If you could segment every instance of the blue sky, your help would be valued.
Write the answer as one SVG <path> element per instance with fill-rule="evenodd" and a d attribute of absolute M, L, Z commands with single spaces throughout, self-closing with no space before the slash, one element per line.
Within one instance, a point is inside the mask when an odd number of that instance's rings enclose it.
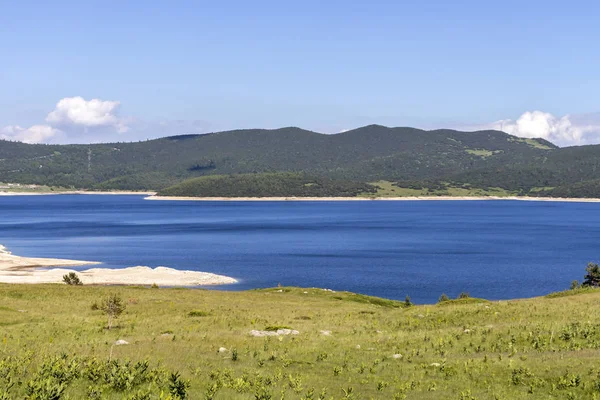
<path fill-rule="evenodd" d="M 291 125 L 332 133 L 370 123 L 427 127 L 486 128 L 501 120 L 511 133 L 529 136 L 538 134 L 566 145 L 599 142 L 600 54 L 597 41 L 600 36 L 600 3 L 593 1 L 362 1 L 171 1 L 0 1 L 0 131 L 5 138 L 52 142 L 134 140 L 171 134 L 254 127 L 272 128 Z M 49 122 L 48 114 L 59 109 L 58 101 L 79 96 L 83 101 L 64 102 L 61 117 Z M 98 118 L 98 109 L 86 103 L 94 99 L 108 103 L 95 103 L 112 118 Z M 41 141 L 30 128 L 34 126 L 48 128 Z"/>

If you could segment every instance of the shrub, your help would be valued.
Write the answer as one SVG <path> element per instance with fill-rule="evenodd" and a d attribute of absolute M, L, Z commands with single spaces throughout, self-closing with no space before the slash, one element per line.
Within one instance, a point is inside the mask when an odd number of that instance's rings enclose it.
<path fill-rule="evenodd" d="M 404 304 L 407 307 L 409 307 L 413 305 L 413 303 L 411 301 L 410 297 L 407 295 L 405 299 Z"/>
<path fill-rule="evenodd" d="M 207 311 L 197 310 L 193 310 L 188 313 L 188 317 L 206 317 L 211 315 L 211 313 Z"/>
<path fill-rule="evenodd" d="M 468 292 L 461 292 L 457 298 L 460 299 L 465 299 L 470 298 L 470 296 Z"/>
<path fill-rule="evenodd" d="M 439 303 L 445 302 L 450 300 L 448 296 L 445 293 L 441 293 L 443 294 L 439 297 L 438 302 Z"/>
<path fill-rule="evenodd" d="M 596 287 L 600 286 L 600 268 L 598 264 L 592 263 L 588 263 L 586 270 L 586 275 L 584 276 L 584 280 L 582 286 L 587 286 L 585 287 L 591 286 Z"/>
<path fill-rule="evenodd" d="M 117 294 L 113 294 L 107 298 L 103 301 L 100 307 L 103 312 L 108 316 L 108 329 L 111 329 L 113 324 L 113 320 L 119 317 L 124 311 L 126 307 L 123 301 Z"/>
<path fill-rule="evenodd" d="M 580 286 L 578 280 L 574 280 L 572 282 L 571 281 L 570 290 L 574 290 L 579 288 Z"/>
<path fill-rule="evenodd" d="M 75 285 L 75 286 L 79 285 L 83 285 L 83 283 L 75 272 L 69 272 L 69 273 L 63 276 L 63 282 L 67 284 L 68 285 Z"/>
<path fill-rule="evenodd" d="M 190 382 L 187 380 L 183 380 L 178 372 L 170 374 L 169 383 L 169 390 L 170 394 L 174 396 L 176 400 L 177 399 L 185 400 L 187 397 L 187 392 L 190 386 Z"/>

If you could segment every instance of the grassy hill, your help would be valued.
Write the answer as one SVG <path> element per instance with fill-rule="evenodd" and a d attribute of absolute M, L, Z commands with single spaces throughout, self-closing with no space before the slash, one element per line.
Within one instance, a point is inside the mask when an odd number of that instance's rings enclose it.
<path fill-rule="evenodd" d="M 377 189 L 371 185 L 350 181 L 311 176 L 300 173 L 285 173 L 244 174 L 238 175 L 216 175 L 190 179 L 160 191 L 157 195 L 164 196 L 220 197 L 350 197 L 354 197 L 360 194 L 375 193 Z"/>
<path fill-rule="evenodd" d="M 403 303 L 343 292 L 335 292 L 319 289 L 279 288 L 239 292 L 118 287 L 47 285 L 0 285 L 0 290 L 0 321 L 2 341 L 0 348 L 0 399 L 69 399 L 91 398 L 114 399 L 177 399 L 168 392 L 185 392 L 188 399 L 508 399 L 591 399 L 600 396 L 600 312 L 596 306 L 600 299 L 599 290 L 574 290 L 542 298 L 494 302 L 468 298 L 429 305 L 406 307 Z M 110 294 L 120 295 L 127 307 L 114 329 L 106 330 L 107 318 L 92 306 Z M 297 335 L 253 337 L 251 330 L 273 330 L 284 327 L 299 331 Z M 52 398 L 47 394 L 53 390 L 60 394 Z M 114 345 L 120 339 L 129 344 Z"/>
<path fill-rule="evenodd" d="M 162 189 L 187 179 L 201 176 L 274 172 L 302 172 L 312 175 L 360 182 L 414 180 L 427 180 L 454 176 L 468 171 L 522 164 L 544 159 L 549 154 L 559 150 L 549 142 L 536 139 L 522 139 L 495 131 L 466 133 L 448 130 L 425 131 L 411 128 L 394 128 L 373 125 L 334 135 L 326 135 L 295 128 L 285 128 L 273 130 L 242 130 L 199 135 L 182 135 L 142 142 L 82 145 L 30 145 L 0 140 L 0 181 L 93 189 Z"/>
<path fill-rule="evenodd" d="M 264 174 L 283 172 L 300 173 L 313 178 L 327 178 L 332 182 L 353 181 L 357 187 L 370 182 L 387 181 L 403 191 L 413 189 L 427 193 L 490 193 L 499 191 L 519 195 L 556 195 L 570 193 L 575 196 L 600 197 L 600 187 L 592 182 L 600 178 L 600 145 L 559 148 L 544 140 L 520 138 L 496 131 L 464 132 L 449 130 L 426 131 L 412 128 L 393 128 L 371 125 L 335 135 L 326 135 L 296 128 L 240 130 L 199 135 L 181 135 L 142 142 L 82 145 L 31 145 L 14 142 L 0 141 L 0 182 L 7 182 L 102 190 L 162 190 L 189 179 L 215 175 Z"/>

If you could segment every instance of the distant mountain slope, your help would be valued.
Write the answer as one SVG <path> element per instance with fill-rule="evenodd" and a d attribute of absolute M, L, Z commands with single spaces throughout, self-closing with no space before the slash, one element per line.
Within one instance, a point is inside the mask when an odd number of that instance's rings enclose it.
<path fill-rule="evenodd" d="M 81 145 L 30 145 L 0 140 L 0 181 L 105 189 L 161 189 L 186 179 L 200 176 L 230 174 L 290 171 L 363 182 L 379 180 L 431 180 L 448 179 L 475 171 L 482 176 L 510 165 L 528 168 L 530 164 L 560 163 L 578 157 L 578 150 L 559 149 L 549 142 L 539 139 L 522 139 L 498 131 L 462 132 L 447 130 L 426 131 L 412 128 L 387 128 L 376 124 L 334 135 L 326 135 L 296 128 L 239 130 L 200 135 L 181 135 L 142 142 Z M 589 155 L 590 165 L 596 163 L 598 150 L 591 150 Z"/>
<path fill-rule="evenodd" d="M 190 179 L 160 191 L 158 195 L 165 196 L 208 197 L 354 197 L 360 194 L 375 193 L 376 187 L 358 182 L 310 176 L 302 173 L 279 172 L 275 173 L 224 175 L 207 176 Z"/>

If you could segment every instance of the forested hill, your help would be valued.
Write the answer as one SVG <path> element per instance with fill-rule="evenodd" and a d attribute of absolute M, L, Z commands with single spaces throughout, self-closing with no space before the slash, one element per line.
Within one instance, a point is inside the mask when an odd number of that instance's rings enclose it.
<path fill-rule="evenodd" d="M 241 130 L 198 135 L 180 135 L 142 142 L 81 145 L 31 145 L 0 140 L 0 181 L 93 189 L 160 190 L 190 178 L 213 175 L 283 172 L 301 172 L 314 177 L 325 177 L 339 181 L 372 182 L 382 180 L 397 182 L 421 182 L 424 187 L 442 181 L 459 185 L 472 184 L 478 187 L 490 186 L 523 191 L 543 187 L 547 189 L 597 178 L 596 171 L 600 164 L 600 149 L 596 146 L 560 149 L 543 139 L 523 139 L 497 131 L 462 132 L 450 130 L 427 131 L 411 128 L 390 128 L 376 124 L 333 135 L 326 135 L 296 128 Z"/>

